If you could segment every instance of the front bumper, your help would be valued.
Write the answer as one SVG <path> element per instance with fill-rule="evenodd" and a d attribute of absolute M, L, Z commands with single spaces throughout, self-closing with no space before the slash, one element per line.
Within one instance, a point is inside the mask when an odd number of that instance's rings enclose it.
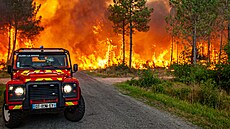
<path fill-rule="evenodd" d="M 31 108 L 27 109 L 29 108 L 26 108 L 22 105 L 14 105 L 10 104 L 12 105 L 6 105 L 6 108 L 9 110 L 26 110 L 24 111 L 28 110 L 33 111 L 33 110 L 37 110 L 38 109 L 32 109 L 32 105 Z M 54 110 L 58 109 L 56 110 L 67 107 L 76 106 L 78 105 L 78 101 L 67 101 L 69 102 L 65 102 L 65 106 L 63 107 L 48 108 L 40 109 L 39 110 L 50 110 L 50 109 Z M 44 103 L 39 103 L 42 104 Z"/>
<path fill-rule="evenodd" d="M 60 109 L 71 106 L 75 106 L 78 105 L 78 96 L 76 93 L 76 97 L 72 98 L 65 98 L 62 92 L 62 83 L 60 82 L 28 82 L 25 87 L 26 89 L 25 95 L 24 99 L 20 102 L 6 104 L 6 108 L 7 108 L 10 110 L 21 110 L 30 111 L 37 110 L 32 107 L 33 104 L 40 104 L 51 103 L 55 103 L 56 107 L 54 108 L 43 108 L 40 110 L 59 109 Z"/>

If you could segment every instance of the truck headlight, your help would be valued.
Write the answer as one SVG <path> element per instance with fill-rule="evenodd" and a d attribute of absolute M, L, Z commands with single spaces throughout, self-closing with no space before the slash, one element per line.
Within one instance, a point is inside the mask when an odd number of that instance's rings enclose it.
<path fill-rule="evenodd" d="M 64 86 L 64 92 L 66 93 L 70 93 L 72 90 L 72 86 L 68 84 Z"/>
<path fill-rule="evenodd" d="M 22 87 L 18 87 L 14 90 L 15 94 L 15 95 L 19 96 L 23 95 L 24 91 Z"/>

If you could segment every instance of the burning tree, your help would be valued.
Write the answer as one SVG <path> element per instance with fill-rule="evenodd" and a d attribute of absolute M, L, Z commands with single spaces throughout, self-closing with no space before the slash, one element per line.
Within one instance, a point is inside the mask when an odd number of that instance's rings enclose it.
<path fill-rule="evenodd" d="M 121 0 L 114 0 L 114 5 L 110 5 L 108 9 L 108 10 L 110 14 L 108 18 L 109 20 L 113 21 L 114 25 L 113 24 L 114 32 L 116 33 L 120 33 L 118 34 L 122 33 L 123 41 L 122 39 L 123 45 L 123 60 L 122 62 L 124 66 L 125 64 L 125 38 L 126 32 L 125 25 L 126 27 L 128 23 L 126 19 L 127 10 L 123 7 L 125 7 L 125 2 Z"/>
<path fill-rule="evenodd" d="M 175 20 L 177 24 L 171 24 L 172 26 L 176 25 L 176 29 L 180 28 L 179 31 L 188 42 L 191 43 L 192 49 L 192 57 L 191 62 L 192 64 L 196 64 L 197 60 L 197 38 L 201 38 L 206 36 L 210 37 L 213 27 L 215 21 L 217 17 L 217 12 L 218 0 L 211 0 L 213 1 L 205 0 L 178 0 L 170 0 L 170 4 L 177 9 L 175 15 L 172 20 Z M 209 45 L 210 47 L 210 43 L 209 41 Z"/>
<path fill-rule="evenodd" d="M 226 28 L 227 31 L 227 35 L 228 39 L 225 49 L 226 54 L 227 52 L 228 58 L 228 62 L 230 62 L 230 1 L 228 0 L 219 0 L 219 6 L 218 10 L 219 14 L 219 20 L 221 32 L 221 37 L 222 35 L 221 39 L 223 37 L 223 33 Z M 220 53 L 219 58 L 221 58 L 222 42 L 220 44 L 221 48 L 220 46 Z"/>
<path fill-rule="evenodd" d="M 129 67 L 131 67 L 132 63 L 132 37 L 134 30 L 146 32 L 148 31 L 150 27 L 149 28 L 148 24 L 151 19 L 150 18 L 152 11 L 153 13 L 153 8 L 148 8 L 146 5 L 147 0 L 113 0 L 114 4 L 109 6 L 110 15 L 108 19 L 114 23 L 114 29 L 116 33 L 120 32 L 117 30 L 122 30 L 123 34 L 123 63 L 124 61 L 124 55 L 125 55 L 124 51 L 125 51 L 124 47 L 125 43 L 124 38 L 126 30 L 128 31 L 129 29 L 130 43 L 130 52 Z"/>
<path fill-rule="evenodd" d="M 16 46 L 17 40 L 19 38 L 27 40 L 32 40 L 36 37 L 35 36 L 39 34 L 44 28 L 39 25 L 41 20 L 41 16 L 37 17 L 37 14 L 41 6 L 42 5 L 38 5 L 32 0 L 1 0 L 1 4 L 0 8 L 1 8 L 0 22 L 2 27 L 7 28 L 7 29 L 9 33 L 9 38 L 8 53 L 7 60 L 9 59 L 11 50 L 14 51 Z M 13 42 L 11 42 L 11 35 L 13 35 Z M 13 44 L 11 49 L 11 43 Z"/>

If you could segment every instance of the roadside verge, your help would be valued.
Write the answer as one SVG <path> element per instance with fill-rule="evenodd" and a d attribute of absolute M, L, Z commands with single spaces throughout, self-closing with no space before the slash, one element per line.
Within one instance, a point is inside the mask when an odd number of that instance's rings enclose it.
<path fill-rule="evenodd" d="M 193 104 L 191 104 L 185 101 L 180 100 L 176 98 L 170 97 L 164 94 L 154 93 L 143 88 L 138 87 L 134 86 L 131 86 L 125 83 L 118 83 L 116 85 L 121 93 L 132 97 L 149 105 L 157 108 L 160 110 L 165 110 L 180 117 L 181 117 L 194 124 L 204 128 L 224 128 L 229 129 L 230 127 L 230 120 L 229 113 L 227 112 L 219 111 L 209 107 L 201 105 L 197 103 Z"/>

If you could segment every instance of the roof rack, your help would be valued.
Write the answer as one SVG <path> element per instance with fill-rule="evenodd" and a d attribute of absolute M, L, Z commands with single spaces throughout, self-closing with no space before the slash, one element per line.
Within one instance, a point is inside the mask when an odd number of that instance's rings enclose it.
<path fill-rule="evenodd" d="M 68 50 L 61 48 L 21 48 L 17 50 L 15 51 L 17 52 L 68 52 Z"/>

